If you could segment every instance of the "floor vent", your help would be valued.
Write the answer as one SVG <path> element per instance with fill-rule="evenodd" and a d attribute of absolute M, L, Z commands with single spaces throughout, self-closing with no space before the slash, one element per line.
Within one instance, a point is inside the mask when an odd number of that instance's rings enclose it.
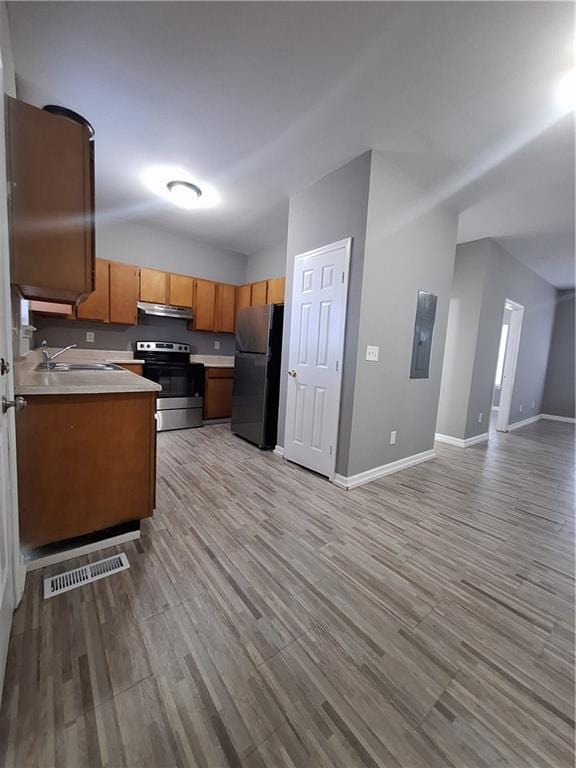
<path fill-rule="evenodd" d="M 101 560 L 97 562 L 44 579 L 44 599 L 51 597 L 100 579 L 129 568 L 130 565 L 126 555 L 123 553 Z"/>

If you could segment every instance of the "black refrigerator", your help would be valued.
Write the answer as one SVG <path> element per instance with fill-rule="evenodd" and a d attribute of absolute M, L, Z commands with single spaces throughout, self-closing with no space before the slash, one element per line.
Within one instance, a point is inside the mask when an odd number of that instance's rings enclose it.
<path fill-rule="evenodd" d="M 283 305 L 270 304 L 261 306 L 239 309 L 236 318 L 236 343 L 231 427 L 232 432 L 262 448 L 274 448 L 276 444 L 282 343 Z"/>

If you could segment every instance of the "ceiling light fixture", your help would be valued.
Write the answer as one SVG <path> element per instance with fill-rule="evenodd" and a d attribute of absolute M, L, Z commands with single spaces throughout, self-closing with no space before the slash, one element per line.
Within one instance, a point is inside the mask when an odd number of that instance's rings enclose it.
<path fill-rule="evenodd" d="M 187 181 L 178 180 L 168 181 L 166 186 L 170 194 L 170 200 L 180 207 L 188 209 L 194 208 L 202 194 L 201 189 L 196 185 Z"/>
<path fill-rule="evenodd" d="M 220 204 L 221 197 L 214 187 L 206 181 L 198 174 L 184 167 L 165 165 L 155 165 L 146 167 L 141 174 L 141 181 L 149 191 L 174 205 L 186 209 L 202 210 L 212 208 Z"/>
<path fill-rule="evenodd" d="M 558 103 L 561 109 L 566 112 L 573 111 L 576 107 L 576 70 L 571 70 L 563 75 L 558 84 L 556 94 Z"/>

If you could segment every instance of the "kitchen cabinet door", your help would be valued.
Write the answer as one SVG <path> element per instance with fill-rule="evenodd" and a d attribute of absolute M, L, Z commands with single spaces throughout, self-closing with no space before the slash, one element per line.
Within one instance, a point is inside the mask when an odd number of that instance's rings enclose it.
<path fill-rule="evenodd" d="M 6 96 L 7 120 L 7 153 L 9 200 L 11 279 L 25 298 L 76 304 L 94 290 L 94 252 L 93 147 L 86 127 L 74 121 Z"/>
<path fill-rule="evenodd" d="M 251 294 L 252 286 L 249 284 L 246 285 L 238 286 L 236 290 L 237 309 L 239 309 L 251 306 Z"/>
<path fill-rule="evenodd" d="M 204 416 L 206 420 L 213 419 L 230 418 L 232 411 L 233 377 L 233 369 L 207 368 L 206 373 L 205 385 Z"/>
<path fill-rule="evenodd" d="M 215 318 L 215 304 L 216 284 L 211 281 L 197 279 L 195 283 L 194 323 L 194 329 L 198 331 L 213 331 Z"/>
<path fill-rule="evenodd" d="M 63 304 L 51 302 L 46 302 L 31 300 L 29 306 L 29 311 L 43 315 L 62 317 L 69 319 L 74 319 L 75 317 L 74 306 L 69 304 Z"/>
<path fill-rule="evenodd" d="M 168 273 L 162 271 L 145 268 L 140 268 L 140 289 L 139 293 L 140 301 L 159 304 L 168 304 Z"/>
<path fill-rule="evenodd" d="M 77 319 L 90 320 L 104 322 L 109 322 L 110 318 L 110 290 L 109 261 L 101 259 L 96 259 L 95 276 L 95 290 L 81 303 L 77 306 Z"/>
<path fill-rule="evenodd" d="M 267 281 L 260 281 L 252 284 L 251 297 L 251 306 L 255 306 L 264 305 L 267 303 Z"/>
<path fill-rule="evenodd" d="M 169 298 L 168 303 L 174 306 L 191 308 L 193 301 L 194 278 L 182 275 L 174 274 L 169 274 Z"/>
<path fill-rule="evenodd" d="M 269 279 L 267 282 L 267 303 L 274 304 L 283 304 L 285 299 L 285 277 L 279 277 L 277 278 Z"/>
<path fill-rule="evenodd" d="M 233 333 L 235 329 L 236 295 L 236 286 L 225 284 L 216 284 L 215 325 L 215 331 Z"/>
<path fill-rule="evenodd" d="M 137 306 L 139 291 L 139 269 L 132 265 L 115 262 L 110 262 L 109 268 L 110 272 L 110 322 L 131 325 L 137 325 Z"/>

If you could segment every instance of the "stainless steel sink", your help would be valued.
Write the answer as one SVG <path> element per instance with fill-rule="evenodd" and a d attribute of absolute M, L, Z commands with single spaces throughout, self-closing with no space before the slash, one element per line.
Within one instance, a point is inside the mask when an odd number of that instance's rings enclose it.
<path fill-rule="evenodd" d="M 42 365 L 40 365 L 35 369 L 39 371 L 52 372 L 81 371 L 119 371 L 124 369 L 114 364 L 108 363 L 77 363 L 56 362 L 50 363 L 48 368 L 46 368 Z"/>

